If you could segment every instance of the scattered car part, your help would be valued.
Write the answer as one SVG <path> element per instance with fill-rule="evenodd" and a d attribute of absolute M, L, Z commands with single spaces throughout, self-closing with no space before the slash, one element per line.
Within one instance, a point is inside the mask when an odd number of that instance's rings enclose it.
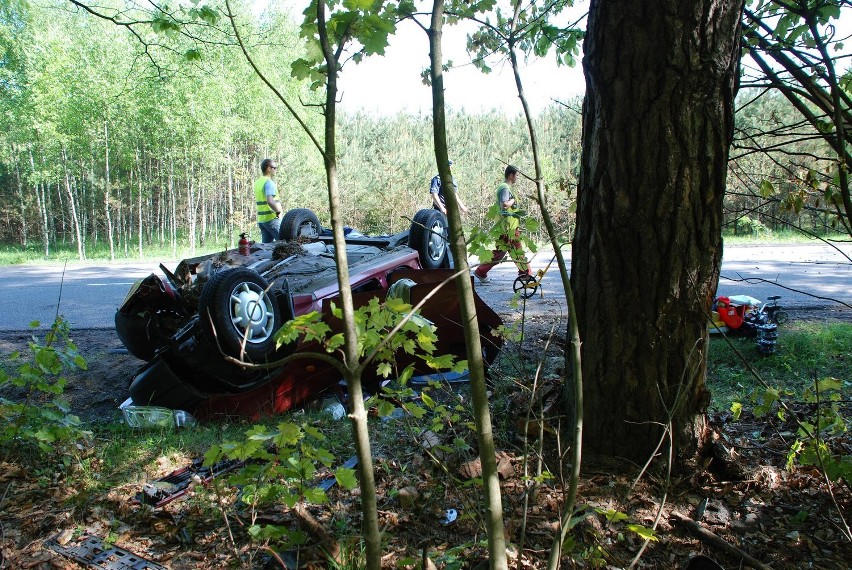
<path fill-rule="evenodd" d="M 134 497 L 135 502 L 159 508 L 187 494 L 194 484 L 205 484 L 214 478 L 242 466 L 244 462 L 239 460 L 223 460 L 210 467 L 203 466 L 203 458 L 193 460 L 191 465 L 180 468 L 162 477 L 143 485 L 143 490 Z"/>
<path fill-rule="evenodd" d="M 756 337 L 757 352 L 762 355 L 771 355 L 777 353 L 778 324 L 787 323 L 789 316 L 777 302 L 780 296 L 769 296 L 767 302 L 762 304 L 758 299 L 745 295 L 739 295 L 730 297 L 720 296 L 716 298 L 711 315 L 713 322 L 708 329 L 710 333 L 718 332 L 736 334 Z"/>
<path fill-rule="evenodd" d="M 113 545 L 107 546 L 100 538 L 84 535 L 74 542 L 63 545 L 56 541 L 56 537 L 50 539 L 45 542 L 45 546 L 58 553 L 85 566 L 102 570 L 166 570 L 165 566 L 147 560 L 124 549 Z"/>

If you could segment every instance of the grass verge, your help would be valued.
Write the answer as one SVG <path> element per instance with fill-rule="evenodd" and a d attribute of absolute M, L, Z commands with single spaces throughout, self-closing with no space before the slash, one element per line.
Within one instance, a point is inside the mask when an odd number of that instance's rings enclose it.
<path fill-rule="evenodd" d="M 776 355 L 761 356 L 757 352 L 754 338 L 743 337 L 728 337 L 736 348 L 771 386 L 799 394 L 815 380 L 831 376 L 847 383 L 852 382 L 850 371 L 852 367 L 852 323 L 792 322 L 779 328 L 778 350 Z M 759 387 L 759 383 L 724 338 L 712 337 L 710 344 L 707 384 L 712 394 L 711 410 L 720 411 L 730 409 L 732 402 L 741 401 L 753 390 Z"/>

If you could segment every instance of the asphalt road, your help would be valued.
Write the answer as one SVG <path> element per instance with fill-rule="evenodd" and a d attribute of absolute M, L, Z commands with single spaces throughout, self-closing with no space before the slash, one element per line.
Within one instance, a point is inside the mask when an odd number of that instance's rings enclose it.
<path fill-rule="evenodd" d="M 56 265 L 35 265 L 0 267 L 0 330 L 25 330 L 32 321 L 40 321 L 42 328 L 52 323 L 58 310 L 69 322 L 72 328 L 112 328 L 115 311 L 136 279 L 158 271 L 158 263 L 153 262 L 140 264 Z M 746 294 L 761 300 L 770 295 L 782 295 L 781 304 L 793 308 L 831 308 L 839 306 L 829 299 L 838 299 L 852 306 L 852 261 L 827 245 L 797 245 L 793 246 L 736 246 L 726 247 L 718 293 L 727 295 Z M 516 271 L 512 265 L 504 264 L 491 271 L 491 283 L 477 285 L 478 293 L 503 316 L 522 309 L 511 306 L 512 286 Z M 537 294 L 525 303 L 528 317 L 565 315 L 565 303 L 559 294 L 561 289 L 554 264 L 542 280 L 542 295 Z M 541 251 L 532 259 L 533 270 L 544 267 L 552 256 L 551 252 Z M 844 254 L 852 259 L 852 243 L 842 246 Z M 177 263 L 172 262 L 165 265 L 172 270 Z"/>

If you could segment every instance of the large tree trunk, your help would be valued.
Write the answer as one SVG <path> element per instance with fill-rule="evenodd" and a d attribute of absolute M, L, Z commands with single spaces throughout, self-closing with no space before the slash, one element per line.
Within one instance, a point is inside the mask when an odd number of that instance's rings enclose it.
<path fill-rule="evenodd" d="M 709 397 L 705 384 L 708 311 L 717 285 L 722 252 L 721 223 L 729 145 L 732 137 L 734 101 L 739 54 L 741 0 L 624 0 L 620 1 L 592 0 L 584 46 L 584 67 L 587 84 L 583 116 L 583 151 L 576 234 L 573 246 L 572 280 L 576 285 L 585 387 L 585 442 L 589 450 L 641 461 L 653 452 L 671 418 L 675 450 L 681 460 L 693 455 Z"/>

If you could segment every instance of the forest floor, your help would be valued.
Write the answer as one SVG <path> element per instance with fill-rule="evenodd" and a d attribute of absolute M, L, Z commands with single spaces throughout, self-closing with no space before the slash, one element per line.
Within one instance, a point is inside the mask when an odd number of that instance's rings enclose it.
<path fill-rule="evenodd" d="M 797 430 L 791 422 L 757 420 L 745 413 L 737 422 L 724 412 L 709 417 L 717 443 L 729 456 L 709 458 L 693 472 L 674 476 L 662 503 L 666 473 L 654 468 L 633 485 L 640 468 L 629 463 L 584 458 L 577 505 L 590 508 L 568 536 L 562 568 L 627 568 L 644 541 L 629 525 L 656 526 L 656 536 L 637 563 L 637 568 L 681 568 L 693 555 L 704 554 L 726 569 L 747 566 L 729 546 L 751 555 L 769 568 L 849 569 L 852 547 L 843 537 L 838 508 L 848 522 L 852 513 L 852 488 L 835 485 L 833 498 L 820 472 L 812 468 L 785 469 L 788 436 Z M 251 520 L 283 525 L 297 524 L 284 506 L 250 514 L 223 507 L 226 499 L 202 488 L 157 510 L 131 502 L 146 480 L 163 476 L 195 459 L 187 450 L 163 450 L 148 457 L 144 474 L 107 488 L 97 480 L 109 477 L 96 449 L 84 449 L 74 466 L 41 469 L 17 460 L 0 459 L 0 568 L 86 568 L 44 546 L 52 536 L 65 547 L 74 546 L 81 536 L 95 536 L 166 568 L 280 568 L 278 561 L 247 538 L 246 527 Z M 381 441 L 374 446 L 380 521 L 385 530 L 383 567 L 425 568 L 424 552 L 438 568 L 479 568 L 485 559 L 484 532 L 477 511 L 478 491 L 467 480 L 476 475 L 476 464 L 451 457 L 437 465 L 401 426 L 385 422 Z M 531 492 L 523 479 L 522 425 L 515 421 L 527 407 L 529 390 L 512 390 L 510 382 L 504 398 L 494 403 L 506 525 L 513 568 L 544 568 L 562 500 L 558 451 L 567 447 L 550 424 L 543 426 L 545 463 L 556 475 Z M 91 426 L 114 426 L 95 429 L 95 445 L 128 437 L 157 439 L 151 435 L 114 435 L 122 430 L 118 406 L 127 396 L 128 382 L 141 362 L 126 353 L 113 330 L 74 330 L 71 335 L 88 363 L 88 370 L 73 374 L 65 392 L 73 411 Z M 343 560 L 338 567 L 358 567 L 359 493 L 336 486 L 329 491 L 329 504 L 310 508 L 319 526 L 338 538 Z M 548 333 L 541 321 L 528 323 L 523 358 L 537 359 Z M 0 355 L 26 347 L 31 331 L 1 331 Z M 298 565 L 316 568 L 328 567 L 315 547 L 316 533 L 299 553 Z M 851 313 L 793 312 L 792 319 L 852 321 Z M 542 378 L 545 392 L 558 393 L 556 369 Z M 718 538 L 717 542 L 689 530 L 689 518 Z M 446 525 L 444 519 L 448 508 L 455 509 L 459 517 Z M 293 552 L 279 557 L 294 568 Z M 517 548 L 522 533 L 526 540 L 519 561 Z M 839 445 L 851 448 L 848 436 Z"/>

